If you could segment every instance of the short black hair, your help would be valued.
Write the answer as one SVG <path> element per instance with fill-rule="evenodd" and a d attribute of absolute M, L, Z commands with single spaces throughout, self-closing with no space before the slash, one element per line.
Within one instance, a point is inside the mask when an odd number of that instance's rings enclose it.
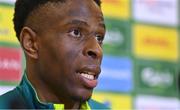
<path fill-rule="evenodd" d="M 64 2 L 67 0 L 16 0 L 15 7 L 13 22 L 14 22 L 14 27 L 16 34 L 16 35 L 19 41 L 19 37 L 22 29 L 25 24 L 26 20 L 32 11 L 33 11 L 40 6 L 46 4 L 48 2 Z M 99 7 L 101 6 L 101 0 L 94 0 Z"/>

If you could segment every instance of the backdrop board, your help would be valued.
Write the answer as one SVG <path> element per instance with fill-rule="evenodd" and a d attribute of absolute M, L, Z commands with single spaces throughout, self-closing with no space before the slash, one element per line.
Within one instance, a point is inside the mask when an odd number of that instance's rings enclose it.
<path fill-rule="evenodd" d="M 22 69 L 22 54 L 21 49 L 17 48 L 4 47 L 0 47 L 0 82 L 16 82 L 20 81 L 21 77 Z"/>
<path fill-rule="evenodd" d="M 136 21 L 148 23 L 163 25 L 177 27 L 179 25 L 180 21 L 178 15 L 178 9 L 179 5 L 178 0 L 131 0 L 133 1 L 132 5 L 133 17 Z"/>
<path fill-rule="evenodd" d="M 137 95 L 134 100 L 135 102 L 135 109 L 140 110 L 179 110 L 180 106 L 180 102 L 177 98 L 171 97 L 162 97 L 158 96 L 146 95 Z"/>
<path fill-rule="evenodd" d="M 103 92 L 95 91 L 92 97 L 94 99 L 97 101 L 98 101 L 105 104 L 107 106 L 111 108 L 111 110 L 122 110 L 120 109 L 127 110 L 132 110 L 132 97 L 129 95 L 125 94 L 113 93 Z"/>
<path fill-rule="evenodd" d="M 129 55 L 131 52 L 131 27 L 130 22 L 126 21 L 122 21 L 117 19 L 107 18 L 105 19 L 106 27 L 107 29 L 105 38 L 103 47 L 105 55 L 106 54 L 119 56 L 124 55 Z"/>
<path fill-rule="evenodd" d="M 133 50 L 135 57 L 148 59 L 157 60 L 162 60 L 166 61 L 177 62 L 179 54 L 178 49 L 178 30 L 174 28 L 164 27 L 162 27 L 158 26 L 158 27 L 150 25 L 138 24 L 134 24 L 133 29 Z"/>
<path fill-rule="evenodd" d="M 0 4 L 0 43 L 5 42 L 11 44 L 11 43 L 18 44 L 18 41 L 15 34 L 14 30 L 13 21 L 12 22 L 13 16 L 13 5 L 5 4 Z"/>
<path fill-rule="evenodd" d="M 102 67 L 102 71 L 99 78 L 99 82 L 97 88 L 96 86 L 96 90 L 106 91 L 113 92 L 117 92 L 130 93 L 133 89 L 133 84 L 132 63 L 131 59 L 130 59 L 126 57 L 122 58 L 118 57 L 106 56 L 103 58 Z"/>
<path fill-rule="evenodd" d="M 174 97 L 178 96 L 177 87 L 177 80 L 176 75 L 177 77 L 176 69 L 176 65 L 172 63 L 159 61 L 140 60 L 137 60 L 135 66 L 135 81 L 136 91 L 137 93 L 150 94 L 158 95 L 163 96 L 170 96 Z"/>
<path fill-rule="evenodd" d="M 130 1 L 132 0 L 102 0 L 102 10 L 105 16 L 106 16 L 114 18 L 123 19 L 129 19 L 131 14 L 130 13 Z"/>

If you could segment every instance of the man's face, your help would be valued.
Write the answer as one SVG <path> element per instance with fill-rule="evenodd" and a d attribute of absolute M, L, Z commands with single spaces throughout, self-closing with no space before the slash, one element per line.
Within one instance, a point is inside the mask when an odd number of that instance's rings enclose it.
<path fill-rule="evenodd" d="M 105 32 L 105 28 L 102 14 L 100 9 L 93 0 L 67 0 L 67 2 L 60 4 L 55 5 L 55 7 L 49 6 L 45 12 L 47 17 L 40 24 L 43 29 L 40 33 L 37 32 L 38 38 L 38 47 L 39 45 L 37 64 L 37 68 L 39 76 L 53 92 L 60 97 L 65 98 L 69 98 L 75 100 L 80 100 L 82 101 L 87 100 L 91 97 L 93 89 L 97 84 L 97 79 L 101 70 L 100 66 L 102 58 L 102 42 L 104 38 Z"/>

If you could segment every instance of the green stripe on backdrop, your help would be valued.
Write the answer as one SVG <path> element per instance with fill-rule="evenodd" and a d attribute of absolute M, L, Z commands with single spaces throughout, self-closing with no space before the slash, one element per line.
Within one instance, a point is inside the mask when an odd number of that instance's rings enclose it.
<path fill-rule="evenodd" d="M 129 21 L 123 20 L 123 21 L 121 20 L 107 17 L 105 18 L 106 30 L 106 36 L 104 42 L 103 48 L 104 52 L 104 54 L 116 56 L 131 56 L 131 49 L 132 51 L 131 46 L 131 23 Z"/>
<path fill-rule="evenodd" d="M 135 84 L 135 92 L 138 94 L 155 95 L 169 97 L 176 97 L 178 96 L 177 85 L 177 68 L 176 63 L 167 62 L 163 61 L 157 61 L 140 59 L 136 59 L 135 64 L 134 76 Z"/>
<path fill-rule="evenodd" d="M 20 44 L 18 43 L 12 43 L 0 41 L 0 47 L 10 47 L 19 48 L 20 46 Z"/>
<path fill-rule="evenodd" d="M 0 6 L 7 6 L 11 7 L 15 5 L 13 4 L 2 2 L 0 2 Z"/>
<path fill-rule="evenodd" d="M 9 82 L 5 81 L 7 82 L 3 81 L 0 81 L 0 86 L 15 86 L 19 84 L 19 82 Z"/>

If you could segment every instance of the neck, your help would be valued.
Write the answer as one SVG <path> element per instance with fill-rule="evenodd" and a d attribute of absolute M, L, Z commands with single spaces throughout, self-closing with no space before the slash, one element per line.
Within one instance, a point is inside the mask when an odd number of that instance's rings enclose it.
<path fill-rule="evenodd" d="M 36 93 L 37 93 L 38 99 L 42 102 L 50 103 L 59 104 L 64 104 L 65 109 L 79 109 L 81 104 L 80 102 L 72 100 L 71 98 L 66 95 L 61 95 L 61 92 L 60 94 L 59 92 L 60 95 L 58 95 L 57 91 L 54 91 L 47 86 L 47 84 L 40 79 L 38 77 L 36 72 L 34 71 L 32 70 L 34 69 L 28 69 L 27 67 L 27 77 L 30 82 L 34 88 Z"/>

